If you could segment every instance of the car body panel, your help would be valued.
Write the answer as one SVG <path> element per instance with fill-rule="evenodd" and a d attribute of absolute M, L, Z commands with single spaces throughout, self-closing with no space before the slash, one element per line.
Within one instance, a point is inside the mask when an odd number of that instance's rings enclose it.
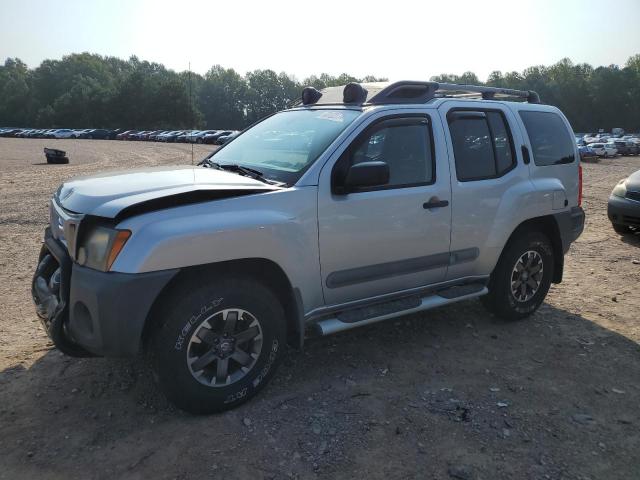
<path fill-rule="evenodd" d="M 135 170 L 127 170 L 86 177 L 78 177 L 64 183 L 59 189 L 56 196 L 61 206 L 69 211 L 109 218 L 114 218 L 123 210 L 134 205 L 163 197 L 173 196 L 190 192 L 206 190 L 239 190 L 244 189 L 269 191 L 278 188 L 259 181 L 232 173 L 211 168 L 191 167 L 154 167 Z"/>
<path fill-rule="evenodd" d="M 320 173 L 318 191 L 318 214 L 320 257 L 322 268 L 322 282 L 326 301 L 330 304 L 347 302 L 373 295 L 378 295 L 443 281 L 446 274 L 449 253 L 451 216 L 449 208 L 426 209 L 422 206 L 433 197 L 449 202 L 451 198 L 448 162 L 442 139 L 442 128 L 435 110 L 427 108 L 420 109 L 396 109 L 373 112 L 350 133 L 342 146 L 334 151 Z M 373 122 L 391 116 L 417 115 L 430 117 L 435 143 L 436 176 L 434 185 L 387 189 L 338 195 L 331 192 L 331 177 L 333 166 L 350 143 Z M 371 279 L 333 284 L 330 280 L 334 275 L 349 274 Z M 385 275 L 384 269 L 397 272 L 392 275 Z M 380 275 L 375 273 L 374 269 L 381 269 Z M 444 265 L 438 263 L 444 257 Z"/>

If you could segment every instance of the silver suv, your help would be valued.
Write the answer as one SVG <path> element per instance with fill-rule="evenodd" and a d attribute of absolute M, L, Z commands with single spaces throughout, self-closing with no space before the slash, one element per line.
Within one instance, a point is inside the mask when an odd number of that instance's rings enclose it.
<path fill-rule="evenodd" d="M 541 104 L 535 92 L 428 82 L 349 84 L 320 91 L 307 87 L 298 105 L 262 120 L 210 155 L 197 167 L 159 168 L 72 179 L 61 186 L 50 202 L 50 218 L 33 283 L 33 298 L 46 330 L 60 350 L 70 355 L 131 356 L 143 351 L 151 354 L 161 388 L 174 403 L 187 411 L 205 413 L 235 407 L 257 393 L 272 378 L 287 343 L 299 347 L 311 335 L 325 335 L 414 312 L 478 297 L 492 313 L 514 320 L 532 314 L 542 303 L 551 284 L 562 281 L 564 255 L 584 227 L 579 156 L 568 121 L 558 109 Z"/>

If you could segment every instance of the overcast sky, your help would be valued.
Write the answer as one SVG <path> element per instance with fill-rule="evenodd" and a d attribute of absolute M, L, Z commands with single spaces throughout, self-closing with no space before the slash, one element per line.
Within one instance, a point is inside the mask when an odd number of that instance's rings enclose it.
<path fill-rule="evenodd" d="M 34 68 L 44 59 L 85 51 L 124 58 L 135 55 L 142 59 L 159 62 L 174 70 L 186 70 L 190 61 L 193 71 L 203 73 L 216 63 L 243 73 L 250 70 L 267 68 L 292 74 L 301 79 L 311 74 L 325 72 L 336 75 L 345 72 L 358 76 L 369 74 L 397 79 L 426 79 L 440 73 L 462 73 L 470 69 L 483 80 L 492 70 L 519 71 L 532 65 L 553 63 L 564 57 L 594 65 L 624 64 L 629 56 L 640 52 L 640 0 L 547 0 L 405 1 L 397 0 L 357 2 L 353 0 L 329 1 L 218 1 L 84 0 L 0 0 L 0 59 L 18 57 Z"/>

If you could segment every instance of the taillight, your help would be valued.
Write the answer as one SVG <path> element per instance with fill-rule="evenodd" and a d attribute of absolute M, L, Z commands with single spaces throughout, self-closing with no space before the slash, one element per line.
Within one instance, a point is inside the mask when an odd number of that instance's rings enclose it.
<path fill-rule="evenodd" d="M 578 206 L 582 206 L 583 186 L 583 172 L 582 167 L 579 163 L 579 172 L 578 177 L 579 175 L 578 195 Z"/>

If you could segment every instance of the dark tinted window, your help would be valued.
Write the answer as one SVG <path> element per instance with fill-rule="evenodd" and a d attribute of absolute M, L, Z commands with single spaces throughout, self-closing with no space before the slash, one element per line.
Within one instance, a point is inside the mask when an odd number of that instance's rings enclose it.
<path fill-rule="evenodd" d="M 370 161 L 384 161 L 389 165 L 390 175 L 389 186 L 403 186 L 432 183 L 434 179 L 434 173 L 431 143 L 430 128 L 426 120 L 409 120 L 410 124 L 398 125 L 382 123 L 359 142 L 351 157 L 352 164 Z"/>
<path fill-rule="evenodd" d="M 513 153 L 509 134 L 502 115 L 498 112 L 487 112 L 487 119 L 489 123 L 495 147 L 497 173 L 500 175 L 508 170 L 514 165 L 515 161 L 513 157 Z"/>
<path fill-rule="evenodd" d="M 574 145 L 571 135 L 561 117 L 554 113 L 548 112 L 520 111 L 520 115 L 522 119 L 529 137 L 533 152 L 534 163 L 539 166 L 544 166 L 566 163 L 570 163 L 575 160 Z"/>
<path fill-rule="evenodd" d="M 495 111 L 469 111 L 460 110 L 449 113 L 448 120 L 453 146 L 457 177 L 459 181 L 479 180 L 498 177 L 515 167 L 515 157 L 510 133 L 502 113 Z"/>
<path fill-rule="evenodd" d="M 492 177 L 496 176 L 496 167 L 488 124 L 485 118 L 465 117 L 461 116 L 454 118 L 450 125 L 450 129 L 453 145 L 458 180 L 469 180 Z"/>

